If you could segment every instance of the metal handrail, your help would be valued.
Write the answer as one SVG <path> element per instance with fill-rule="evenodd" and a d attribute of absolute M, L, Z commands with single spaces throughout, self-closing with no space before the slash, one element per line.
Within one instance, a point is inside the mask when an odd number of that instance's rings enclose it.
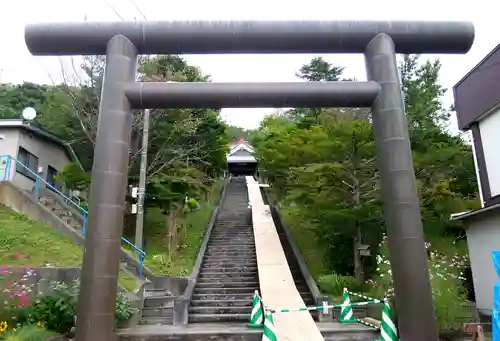
<path fill-rule="evenodd" d="M 40 182 L 46 185 L 46 187 L 50 189 L 77 208 L 82 213 L 83 221 L 82 236 L 86 237 L 87 218 L 88 214 L 87 210 L 86 210 L 73 200 L 43 179 L 39 175 L 15 158 L 10 155 L 0 155 L 0 160 L 7 159 L 5 166 L 4 173 L 2 177 L 2 181 L 10 180 L 10 176 L 12 160 L 18 165 L 22 167 L 30 173 L 35 177 L 35 189 L 34 194 L 36 202 L 39 198 L 39 190 Z M 143 262 L 146 255 L 145 251 L 142 250 L 136 246 L 124 237 L 122 235 L 121 239 L 124 243 L 132 247 L 133 251 L 137 252 L 139 256 L 140 267 L 139 272 L 139 276 L 141 280 L 142 278 Z"/>

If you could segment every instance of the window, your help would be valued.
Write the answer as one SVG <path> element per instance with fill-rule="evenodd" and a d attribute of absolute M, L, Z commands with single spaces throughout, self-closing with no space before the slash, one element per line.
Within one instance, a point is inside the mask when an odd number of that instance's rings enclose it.
<path fill-rule="evenodd" d="M 37 174 L 38 170 L 38 163 L 39 161 L 37 157 L 29 152 L 25 149 L 21 147 L 19 147 L 18 155 L 18 159 L 19 163 L 16 163 L 16 172 L 20 173 L 29 178 L 35 180 L 36 178 L 35 174 Z"/>
<path fill-rule="evenodd" d="M 48 186 L 47 187 L 52 190 L 55 188 L 55 189 L 60 190 L 61 190 L 62 186 L 61 185 L 55 178 L 57 176 L 58 172 L 55 168 L 49 165 L 47 169 L 47 176 L 46 181 L 50 186 Z M 51 188 L 50 185 L 51 186 L 54 187 L 52 188 Z"/>

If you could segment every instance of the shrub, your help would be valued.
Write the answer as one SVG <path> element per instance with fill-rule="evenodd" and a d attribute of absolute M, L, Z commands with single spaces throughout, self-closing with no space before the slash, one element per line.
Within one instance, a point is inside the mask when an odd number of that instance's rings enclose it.
<path fill-rule="evenodd" d="M 187 206 L 191 211 L 199 209 L 199 204 L 197 200 L 193 198 L 191 198 L 187 200 Z"/>
<path fill-rule="evenodd" d="M 42 322 L 48 330 L 54 331 L 60 333 L 67 333 L 74 325 L 77 304 L 79 292 L 79 282 L 76 281 L 70 284 L 66 284 L 61 282 L 51 282 L 52 292 L 48 294 L 38 297 L 30 306 L 17 308 L 14 312 L 13 320 L 20 325 L 28 325 Z M 115 324 L 130 318 L 135 311 L 126 296 L 120 293 L 116 298 L 116 305 Z"/>
<path fill-rule="evenodd" d="M 63 168 L 59 174 L 55 176 L 55 180 L 62 182 L 68 189 L 75 190 L 83 191 L 88 189 L 91 181 L 91 177 L 90 173 L 83 171 L 80 166 L 77 162 L 73 162 L 68 164 Z"/>
<path fill-rule="evenodd" d="M 342 296 L 344 287 L 345 289 L 346 287 L 349 291 L 361 293 L 366 291 L 366 286 L 355 278 L 351 276 L 343 276 L 335 274 L 320 276 L 318 280 L 318 284 L 321 291 L 336 297 Z"/>
<path fill-rule="evenodd" d="M 119 323 L 120 322 L 126 321 L 131 318 L 133 314 L 136 310 L 130 306 L 130 302 L 124 294 L 120 292 L 117 296 L 116 301 L 115 321 L 115 325 Z"/>

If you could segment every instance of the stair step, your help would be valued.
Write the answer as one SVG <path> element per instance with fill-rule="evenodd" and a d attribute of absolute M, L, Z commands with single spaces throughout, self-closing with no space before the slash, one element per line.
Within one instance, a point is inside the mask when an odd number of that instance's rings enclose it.
<path fill-rule="evenodd" d="M 217 241 L 226 241 L 224 240 L 236 241 L 240 240 L 246 243 L 247 242 L 254 243 L 255 241 L 253 234 L 254 233 L 248 233 L 236 232 L 236 233 L 221 235 L 213 234 L 210 236 L 210 240 Z"/>
<path fill-rule="evenodd" d="M 219 306 L 252 306 L 252 299 L 239 299 L 235 300 L 229 299 L 224 299 L 228 296 L 227 295 L 221 296 L 221 300 L 213 300 L 197 299 L 193 299 L 190 303 L 194 306 L 206 306 L 204 307 Z"/>
<path fill-rule="evenodd" d="M 257 260 L 255 259 L 251 260 L 247 259 L 238 260 L 237 262 L 233 261 L 230 260 L 232 259 L 226 259 L 224 260 L 206 260 L 202 263 L 203 265 L 202 266 L 209 268 L 218 266 L 222 268 L 237 268 L 245 266 L 248 266 L 257 267 Z"/>
<path fill-rule="evenodd" d="M 215 250 L 213 249 L 211 250 L 207 248 L 206 253 L 205 255 L 212 256 L 219 256 L 240 257 L 249 257 L 256 256 L 256 251 L 254 250 L 230 249 L 232 250 L 223 249 Z"/>
<path fill-rule="evenodd" d="M 256 266 L 252 266 L 236 268 L 215 267 L 210 267 L 204 268 L 206 267 L 202 266 L 201 271 L 203 273 L 223 273 L 221 274 L 228 273 L 255 273 L 257 272 L 257 268 Z"/>
<path fill-rule="evenodd" d="M 251 278 L 258 279 L 258 273 L 256 272 L 247 272 L 233 273 L 225 272 L 227 273 L 221 272 L 203 272 L 201 273 L 200 274 L 200 278 L 213 278 L 218 279 L 222 281 L 226 281 L 230 282 L 233 278 L 237 277 L 238 278 L 244 278 L 248 280 L 253 279 Z"/>
<path fill-rule="evenodd" d="M 227 246 L 208 247 L 207 250 L 207 254 L 212 255 L 210 254 L 217 253 L 228 253 L 234 255 L 239 254 L 244 256 L 255 255 L 256 255 L 256 253 L 255 249 L 246 248 L 238 247 L 233 248 L 229 246 L 225 245 Z"/>
<path fill-rule="evenodd" d="M 222 230 L 227 226 L 217 226 L 217 222 L 215 226 L 215 227 L 211 234 L 211 237 L 222 237 L 238 235 L 241 236 L 248 236 L 248 237 L 253 239 L 254 237 L 253 226 L 243 227 L 239 228 L 239 230 L 226 229 Z"/>
<path fill-rule="evenodd" d="M 253 278 L 256 282 L 259 276 L 255 276 L 235 277 L 222 277 L 218 276 L 220 277 L 199 277 L 197 283 L 210 283 L 231 282 L 245 282 L 254 281 L 252 280 Z"/>
<path fill-rule="evenodd" d="M 241 300 L 248 301 L 252 301 L 254 293 L 250 293 L 206 293 L 208 294 L 202 293 L 194 293 L 191 298 L 195 301 L 220 301 L 218 300 L 229 301 L 229 300 L 236 301 Z"/>
<path fill-rule="evenodd" d="M 173 311 L 172 307 L 166 308 L 156 308 L 150 307 L 148 308 L 143 308 L 142 311 L 142 317 L 145 318 L 155 317 L 162 318 L 172 318 L 173 316 Z"/>
<path fill-rule="evenodd" d="M 255 251 L 255 245 L 250 245 L 230 244 L 225 244 L 211 245 L 209 244 L 207 248 L 208 251 L 224 251 L 228 250 L 237 251 L 243 251 L 250 252 Z"/>
<path fill-rule="evenodd" d="M 172 293 L 168 290 L 164 289 L 146 289 L 144 293 L 144 297 L 148 298 L 151 297 L 151 298 L 158 297 L 168 297 L 172 298 L 173 297 Z"/>
<path fill-rule="evenodd" d="M 255 281 L 249 282 L 207 282 L 199 281 L 201 282 L 197 282 L 196 287 L 199 288 L 236 288 L 249 287 L 256 288 L 259 286 L 259 282 Z"/>
<path fill-rule="evenodd" d="M 239 226 L 234 224 L 229 225 L 224 223 L 216 222 L 215 228 L 212 232 L 211 236 L 220 236 L 222 237 L 235 235 L 246 236 L 253 239 L 254 237 L 254 231 L 252 225 L 243 226 Z"/>
<path fill-rule="evenodd" d="M 189 308 L 189 314 L 204 314 L 202 315 L 209 314 L 251 314 L 252 306 L 207 306 L 209 307 L 203 306 L 194 306 Z"/>
<path fill-rule="evenodd" d="M 173 323 L 172 318 L 164 317 L 149 317 L 147 318 L 141 318 L 141 320 L 139 322 L 140 325 L 172 325 Z"/>
<path fill-rule="evenodd" d="M 196 323 L 219 322 L 250 322 L 250 313 L 246 314 L 193 314 L 189 315 L 189 323 Z"/>
<path fill-rule="evenodd" d="M 194 293 L 199 294 L 248 294 L 253 295 L 255 290 L 259 288 L 257 287 L 253 288 L 249 287 L 229 288 L 200 288 L 196 287 L 194 290 Z"/>
<path fill-rule="evenodd" d="M 238 240 L 235 239 L 237 238 L 232 238 L 228 237 L 230 238 L 219 238 L 213 239 L 212 237 L 209 241 L 209 246 L 212 245 L 226 245 L 237 246 L 242 245 L 246 247 L 255 247 L 255 242 L 252 237 L 252 239 L 248 238 L 249 239 L 238 238 Z"/>
<path fill-rule="evenodd" d="M 245 263 L 233 264 L 229 263 L 213 262 L 206 262 L 202 264 L 202 269 L 209 271 L 215 270 L 216 272 L 219 271 L 229 272 L 252 271 L 256 271 L 257 269 L 257 265 L 256 263 L 252 264 L 249 262 Z"/>
<path fill-rule="evenodd" d="M 158 307 L 168 305 L 173 305 L 173 301 L 178 297 L 176 296 L 155 296 L 151 297 L 146 297 L 144 300 L 144 304 L 143 302 L 144 307 Z"/>
<path fill-rule="evenodd" d="M 245 261 L 252 261 L 256 262 L 257 260 L 256 256 L 255 255 L 251 257 L 235 257 L 215 256 L 210 256 L 206 255 L 205 257 L 204 255 L 204 261 L 232 261 L 236 262 Z"/>
<path fill-rule="evenodd" d="M 227 281 L 231 281 L 237 278 L 244 280 L 250 281 L 254 279 L 258 280 L 258 276 L 257 273 L 253 273 L 241 274 L 242 273 L 230 274 L 226 273 L 221 275 L 221 273 L 200 273 L 199 279 L 214 279 Z"/>

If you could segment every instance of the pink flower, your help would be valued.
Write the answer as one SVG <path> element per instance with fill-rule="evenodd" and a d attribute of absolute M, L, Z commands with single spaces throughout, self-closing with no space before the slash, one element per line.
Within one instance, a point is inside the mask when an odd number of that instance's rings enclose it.
<path fill-rule="evenodd" d="M 8 282 L 8 286 L 11 287 L 13 286 L 13 283 L 12 282 Z"/>
<path fill-rule="evenodd" d="M 10 298 L 12 300 L 15 298 L 13 297 L 15 296 L 11 295 Z"/>

